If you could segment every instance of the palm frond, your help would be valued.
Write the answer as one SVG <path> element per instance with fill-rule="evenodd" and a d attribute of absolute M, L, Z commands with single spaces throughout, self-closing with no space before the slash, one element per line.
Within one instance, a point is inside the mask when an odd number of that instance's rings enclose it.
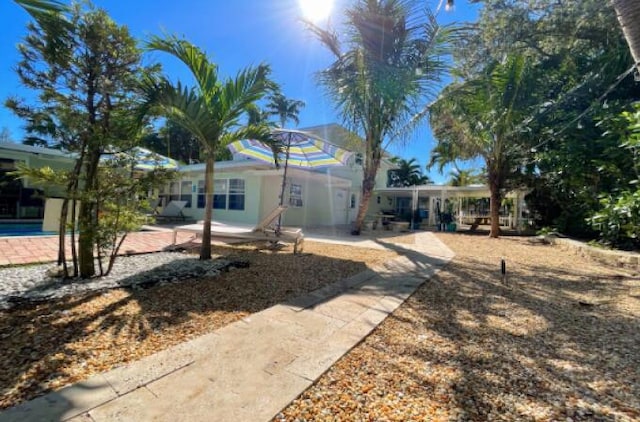
<path fill-rule="evenodd" d="M 323 29 L 308 20 L 303 20 L 308 29 L 317 37 L 319 41 L 323 44 L 338 58 L 342 57 L 341 47 L 338 35 L 334 30 L 330 29 Z"/>
<path fill-rule="evenodd" d="M 55 14 L 61 14 L 69 11 L 69 7 L 61 1 L 55 0 L 14 0 L 16 4 L 17 4 L 27 11 L 30 15 L 36 19 L 41 16 Z"/>
<path fill-rule="evenodd" d="M 217 139 L 218 131 L 213 117 L 206 106 L 204 99 L 197 90 L 183 86 L 179 83 L 173 85 L 167 78 L 159 78 L 155 79 L 147 79 L 142 86 L 145 100 L 139 109 L 139 114 L 151 113 L 155 112 L 164 115 L 191 133 L 211 153 L 214 149 L 211 144 L 211 139 Z"/>
<path fill-rule="evenodd" d="M 224 110 L 227 127 L 235 126 L 243 113 L 256 101 L 263 97 L 268 90 L 269 84 L 268 76 L 271 68 L 267 65 L 258 65 L 260 66 L 246 68 L 238 72 L 235 78 L 226 80 L 221 86 L 218 99 L 220 107 L 220 110 Z"/>
<path fill-rule="evenodd" d="M 205 96 L 209 93 L 215 92 L 218 84 L 218 71 L 217 66 L 208 59 L 206 54 L 200 49 L 186 40 L 177 37 L 173 35 L 167 35 L 164 37 L 152 36 L 146 44 L 146 49 L 153 50 L 162 51 L 170 54 L 182 61 L 190 70 L 197 82 L 199 89 Z"/>

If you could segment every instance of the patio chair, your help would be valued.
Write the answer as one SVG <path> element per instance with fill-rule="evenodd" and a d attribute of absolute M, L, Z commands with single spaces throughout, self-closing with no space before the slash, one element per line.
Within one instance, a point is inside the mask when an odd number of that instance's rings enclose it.
<path fill-rule="evenodd" d="M 157 222 L 168 222 L 182 220 L 180 221 L 185 221 L 186 217 L 182 212 L 186 205 L 188 201 L 170 201 L 167 206 L 163 208 L 161 212 L 155 216 Z"/>
<path fill-rule="evenodd" d="M 148 208 L 151 212 L 150 216 L 151 215 L 157 215 L 158 213 L 158 209 L 157 209 L 161 203 L 161 199 L 159 198 L 153 198 L 148 201 Z"/>
<path fill-rule="evenodd" d="M 287 243 L 292 243 L 294 246 L 294 254 L 302 252 L 304 241 L 304 235 L 302 228 L 292 227 L 277 227 L 277 220 L 286 210 L 287 206 L 279 206 L 269 213 L 259 222 L 254 226 L 244 225 L 236 223 L 228 223 L 212 221 L 211 232 L 211 237 L 234 239 L 245 239 L 249 241 L 254 241 L 265 240 L 274 243 L 280 242 Z M 174 228 L 173 244 L 175 245 L 177 240 L 177 235 L 178 231 L 195 233 L 197 236 L 201 236 L 203 231 L 203 221 L 196 224 L 178 226 Z"/>

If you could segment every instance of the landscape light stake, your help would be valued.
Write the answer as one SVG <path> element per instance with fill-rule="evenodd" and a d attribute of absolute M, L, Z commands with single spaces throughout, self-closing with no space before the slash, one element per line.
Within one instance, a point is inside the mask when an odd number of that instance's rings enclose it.
<path fill-rule="evenodd" d="M 507 285 L 506 266 L 506 262 L 504 258 L 502 258 L 501 261 L 501 265 L 502 283 L 506 285 Z"/>

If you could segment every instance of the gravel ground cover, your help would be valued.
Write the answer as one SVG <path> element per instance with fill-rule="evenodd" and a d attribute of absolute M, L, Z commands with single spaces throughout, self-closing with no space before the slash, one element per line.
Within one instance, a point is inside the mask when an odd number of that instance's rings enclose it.
<path fill-rule="evenodd" d="M 462 234 L 437 233 L 439 237 L 458 255 L 442 271 L 426 283 L 362 342 L 340 360 L 311 387 L 279 414 L 274 420 L 305 421 L 640 421 L 640 276 L 618 269 L 605 267 L 549 245 L 533 245 L 523 238 L 506 237 L 498 239 Z M 507 264 L 507 285 L 503 284 L 500 267 L 502 257 Z"/>
<path fill-rule="evenodd" d="M 394 252 L 317 243 L 306 241 L 304 254 L 292 255 L 290 246 L 278 251 L 256 250 L 255 245 L 227 247 L 213 247 L 213 254 L 250 264 L 248 268 L 233 269 L 212 277 L 207 275 L 143 289 L 114 289 L 72 295 L 38 304 L 23 304 L 0 312 L 0 409 L 9 407 L 47 392 L 156 352 L 214 330 L 263 309 L 363 271 L 369 267 L 379 265 L 397 256 Z"/>

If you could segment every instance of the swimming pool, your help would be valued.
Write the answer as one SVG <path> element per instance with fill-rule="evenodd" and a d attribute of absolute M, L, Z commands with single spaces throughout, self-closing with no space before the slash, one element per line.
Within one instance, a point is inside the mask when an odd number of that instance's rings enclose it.
<path fill-rule="evenodd" d="M 9 222 L 0 222 L 0 237 L 9 236 L 35 236 L 54 235 L 57 233 L 48 231 L 42 231 L 42 222 L 21 222 L 17 223 Z"/>

